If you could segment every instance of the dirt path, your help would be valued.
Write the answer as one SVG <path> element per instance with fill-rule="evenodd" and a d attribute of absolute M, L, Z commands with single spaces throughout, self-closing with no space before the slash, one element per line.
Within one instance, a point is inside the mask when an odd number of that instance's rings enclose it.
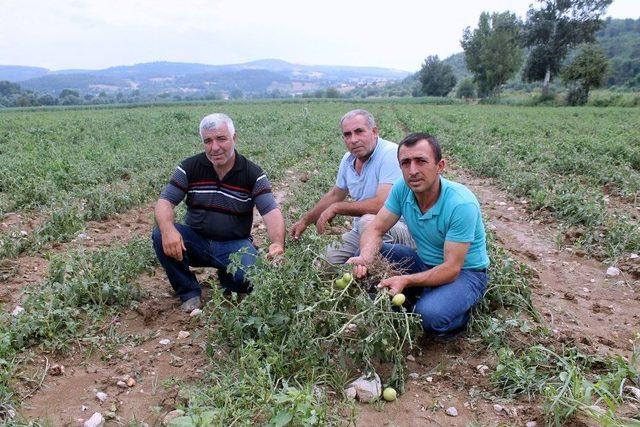
<path fill-rule="evenodd" d="M 95 410 L 105 414 L 112 412 L 114 417 L 106 425 L 117 425 L 135 420 L 157 425 L 165 413 L 178 405 L 180 397 L 175 386 L 163 386 L 175 378 L 188 381 L 201 377 L 205 364 L 203 326 L 198 318 L 191 318 L 178 311 L 178 302 L 169 296 L 170 286 L 162 270 L 158 268 L 152 276 L 141 278 L 142 287 L 150 293 L 138 309 L 127 312 L 111 322 L 120 338 L 100 344 L 103 350 L 93 356 L 79 353 L 70 358 L 50 361 L 64 364 L 67 368 L 63 376 L 46 376 L 41 390 L 23 403 L 23 414 L 29 418 L 47 420 L 53 425 L 76 425 L 78 419 L 87 419 Z M 572 341 L 592 351 L 627 355 L 630 349 L 629 338 L 639 325 L 637 284 L 624 274 L 614 279 L 606 278 L 607 265 L 580 257 L 568 250 L 557 250 L 555 226 L 532 220 L 521 205 L 514 205 L 505 195 L 483 180 L 463 176 L 462 180 L 479 196 L 490 227 L 506 250 L 537 271 L 538 279 L 533 291 L 535 304 L 544 316 L 559 341 Z M 515 404 L 484 397 L 491 390 L 487 374 L 479 371 L 476 366 L 493 363 L 490 356 L 478 351 L 479 345 L 471 339 L 462 339 L 452 343 L 425 345 L 409 364 L 410 377 L 405 394 L 395 403 L 386 405 L 381 413 L 372 405 L 359 405 L 359 425 L 467 425 L 474 422 L 484 425 L 507 423 L 523 424 L 536 418 L 541 425 L 540 408 L 532 403 Z M 100 223 L 91 224 L 83 244 L 88 247 L 104 247 L 116 241 L 125 241 L 134 236 L 149 234 L 152 226 L 152 205 L 146 205 Z M 37 257 L 21 257 L 16 261 L 20 274 L 14 275 L 0 295 L 0 301 L 17 301 L 21 289 L 41 280 L 46 272 L 47 261 Z M 136 381 L 132 387 L 121 388 L 116 383 L 129 377 Z M 455 405 L 459 415 L 453 418 L 445 414 L 445 409 Z M 95 399 L 98 391 L 108 394 L 105 403 Z M 256 221 L 255 232 L 264 235 L 264 225 Z M 497 402 L 509 409 L 497 414 L 494 408 Z M 278 196 L 281 202 L 289 192 L 288 184 Z M 33 366 L 45 366 L 44 358 L 36 358 Z M 179 331 L 190 332 L 189 338 L 178 339 Z M 159 343 L 164 337 L 171 341 L 167 346 Z"/>

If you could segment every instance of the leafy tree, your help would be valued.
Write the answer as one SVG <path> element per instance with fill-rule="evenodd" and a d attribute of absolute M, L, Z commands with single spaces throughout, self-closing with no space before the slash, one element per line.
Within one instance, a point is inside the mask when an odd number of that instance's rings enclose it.
<path fill-rule="evenodd" d="M 428 56 L 419 72 L 419 79 L 421 83 L 423 95 L 424 94 L 431 96 L 446 96 L 456 84 L 456 78 L 450 65 L 444 64 L 440 61 L 437 55 L 433 56 Z"/>
<path fill-rule="evenodd" d="M 472 78 L 464 78 L 459 84 L 456 90 L 456 98 L 463 98 L 467 99 L 475 97 L 476 90 L 475 85 Z"/>
<path fill-rule="evenodd" d="M 0 96 L 7 97 L 11 96 L 12 95 L 18 94 L 22 91 L 19 85 L 15 83 L 13 83 L 9 81 L 0 81 Z"/>
<path fill-rule="evenodd" d="M 523 77 L 528 82 L 543 80 L 543 95 L 548 94 L 549 83 L 560 70 L 564 59 L 570 49 L 578 44 L 595 41 L 595 33 L 602 25 L 601 16 L 613 0 L 538 0 L 540 8 L 536 10 L 533 6 L 528 10 L 523 35 L 523 41 L 525 46 L 531 49 L 524 68 Z"/>
<path fill-rule="evenodd" d="M 80 95 L 79 92 L 75 90 L 69 89 L 63 89 L 58 96 L 59 98 L 63 98 L 71 96 L 78 97 L 79 99 Z"/>
<path fill-rule="evenodd" d="M 231 91 L 229 97 L 232 99 L 242 99 L 244 96 L 244 94 L 242 90 L 239 89 L 235 89 Z"/>
<path fill-rule="evenodd" d="M 461 44 L 464 50 L 467 66 L 474 76 L 474 80 L 477 85 L 480 96 L 495 95 L 503 84 L 519 70 L 523 57 L 520 45 L 520 38 L 521 24 L 516 15 L 508 12 L 490 14 L 484 11 L 480 16 L 477 28 L 472 31 L 469 27 L 465 28 Z"/>
<path fill-rule="evenodd" d="M 563 80 L 568 83 L 575 85 L 570 90 L 567 97 L 567 102 L 571 105 L 582 105 L 586 103 L 588 99 L 588 94 L 591 88 L 596 88 L 602 85 L 608 68 L 608 61 L 602 48 L 594 44 L 585 44 L 570 64 L 563 68 L 562 73 Z"/>
<path fill-rule="evenodd" d="M 337 88 L 333 87 L 330 87 L 326 89 L 325 93 L 325 97 L 328 98 L 339 98 L 342 96 L 341 95 Z"/>

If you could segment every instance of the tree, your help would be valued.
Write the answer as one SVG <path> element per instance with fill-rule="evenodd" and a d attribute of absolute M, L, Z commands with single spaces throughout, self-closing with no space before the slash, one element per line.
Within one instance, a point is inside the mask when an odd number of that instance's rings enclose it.
<path fill-rule="evenodd" d="M 422 93 L 431 96 L 446 96 L 455 85 L 457 80 L 450 65 L 445 64 L 440 61 L 437 55 L 433 56 L 428 56 L 419 72 L 419 77 L 422 87 Z"/>
<path fill-rule="evenodd" d="M 0 81 L 0 96 L 7 97 L 18 94 L 22 91 L 21 90 L 20 85 L 4 80 L 5 81 Z"/>
<path fill-rule="evenodd" d="M 480 16 L 477 28 L 472 31 L 469 27 L 465 28 L 461 44 L 464 50 L 466 64 L 474 76 L 474 81 L 478 87 L 479 96 L 496 95 L 502 85 L 518 71 L 521 65 L 523 57 L 520 40 L 521 23 L 516 15 L 508 12 L 490 14 L 484 11 Z"/>
<path fill-rule="evenodd" d="M 63 89 L 58 96 L 59 98 L 63 98 L 71 96 L 80 98 L 80 96 L 79 92 L 75 90 L 69 89 Z"/>
<path fill-rule="evenodd" d="M 586 103 L 588 99 L 588 94 L 591 88 L 596 88 L 602 85 L 608 68 L 608 61 L 602 48 L 594 44 L 585 44 L 570 64 L 563 68 L 561 73 L 564 81 L 575 86 L 569 89 L 566 102 L 570 105 L 582 105 Z"/>
<path fill-rule="evenodd" d="M 523 78 L 528 82 L 543 81 L 543 94 L 547 95 L 550 81 L 559 73 L 564 59 L 570 49 L 581 43 L 595 41 L 595 33 L 602 25 L 601 16 L 613 0 L 538 0 L 541 8 L 537 9 L 532 7 L 528 10 L 526 22 L 524 26 L 523 39 L 524 45 L 531 49 L 523 71 Z"/>
<path fill-rule="evenodd" d="M 328 98 L 340 98 L 341 96 L 341 94 L 336 87 L 330 87 L 326 89 L 325 93 L 325 97 Z"/>
<path fill-rule="evenodd" d="M 474 98 L 476 90 L 475 89 L 475 85 L 472 78 L 466 78 L 461 81 L 458 86 L 456 90 L 456 98 L 463 98 L 467 99 Z"/>

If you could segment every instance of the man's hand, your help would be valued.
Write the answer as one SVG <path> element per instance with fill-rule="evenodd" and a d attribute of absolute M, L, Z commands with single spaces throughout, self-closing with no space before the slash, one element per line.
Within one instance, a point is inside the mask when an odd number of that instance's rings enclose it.
<path fill-rule="evenodd" d="M 366 277 L 368 272 L 367 267 L 371 261 L 362 256 L 353 257 L 348 259 L 345 263 L 353 265 L 353 273 L 356 278 L 359 279 Z"/>
<path fill-rule="evenodd" d="M 182 261 L 183 257 L 183 253 L 186 249 L 181 235 L 175 227 L 173 227 L 168 229 L 161 233 L 163 251 L 166 255 L 179 261 Z"/>
<path fill-rule="evenodd" d="M 409 283 L 409 279 L 406 275 L 404 276 L 395 276 L 385 279 L 378 284 L 378 288 L 388 288 L 390 294 L 395 295 L 402 292 Z"/>
<path fill-rule="evenodd" d="M 277 243 L 272 243 L 269 247 L 269 249 L 267 255 L 267 259 L 272 260 L 277 263 L 278 262 L 279 262 L 282 257 L 284 253 L 284 249 L 281 244 Z"/>
<path fill-rule="evenodd" d="M 295 240 L 299 239 L 306 229 L 308 225 L 304 219 L 301 219 L 295 223 L 292 227 L 290 234 Z"/>
<path fill-rule="evenodd" d="M 337 215 L 332 205 L 325 209 L 322 213 L 318 219 L 316 223 L 316 227 L 319 234 L 324 234 L 326 231 L 326 225 Z"/>

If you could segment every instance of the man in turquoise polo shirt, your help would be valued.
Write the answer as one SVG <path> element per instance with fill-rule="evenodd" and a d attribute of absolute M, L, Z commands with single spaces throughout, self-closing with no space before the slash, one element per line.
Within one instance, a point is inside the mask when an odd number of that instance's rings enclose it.
<path fill-rule="evenodd" d="M 439 144 L 435 137 L 424 133 L 415 133 L 407 136 L 400 142 L 397 155 L 404 178 L 395 183 L 384 206 L 363 234 L 360 242 L 361 254 L 346 261 L 354 265 L 355 275 L 360 278 L 367 274 L 367 269 L 378 252 L 392 262 L 401 265 L 402 274 L 385 279 L 379 284 L 379 288 L 388 288 L 390 294 L 404 293 L 413 305 L 414 312 L 420 314 L 424 331 L 447 337 L 463 329 L 468 321 L 470 310 L 483 295 L 488 279 L 486 272 L 489 264 L 486 246 L 485 232 L 479 203 L 473 193 L 463 185 L 440 177 L 445 165 Z M 401 215 L 404 219 L 417 247 L 417 251 L 402 245 L 382 243 L 381 236 L 399 220 Z"/>
<path fill-rule="evenodd" d="M 341 215 L 354 217 L 352 230 L 342 235 L 342 242 L 329 246 L 326 251 L 325 258 L 331 264 L 343 264 L 358 251 L 361 232 L 383 205 L 394 182 L 402 177 L 397 158 L 397 144 L 380 138 L 374 118 L 367 110 L 357 109 L 346 113 L 340 121 L 340 127 L 347 150 L 341 161 L 334 187 L 321 198 L 311 210 L 306 213 L 292 227 L 291 234 L 294 239 L 298 239 L 308 226 L 315 223 L 319 233 L 325 233 L 326 225 L 337 215 Z M 404 222 L 400 221 L 384 233 L 383 240 L 390 243 L 403 243 L 415 247 Z"/>

